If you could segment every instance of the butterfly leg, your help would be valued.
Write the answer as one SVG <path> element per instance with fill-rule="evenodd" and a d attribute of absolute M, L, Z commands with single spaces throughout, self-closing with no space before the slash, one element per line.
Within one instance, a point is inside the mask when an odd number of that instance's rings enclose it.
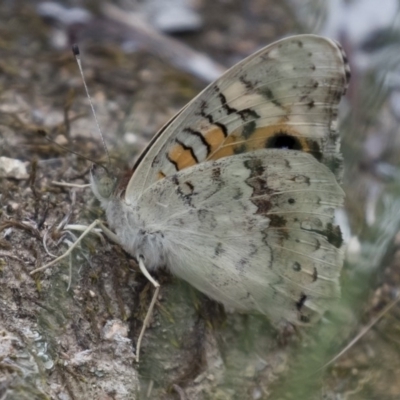
<path fill-rule="evenodd" d="M 72 253 L 72 252 L 86 235 L 87 235 L 94 230 L 96 226 L 99 226 L 105 235 L 112 241 L 119 244 L 118 236 L 116 235 L 99 220 L 96 220 L 86 228 L 81 235 L 69 249 L 65 253 L 48 263 L 30 272 L 30 276 L 49 267 L 54 265 Z M 160 284 L 150 275 L 145 266 L 144 262 L 143 257 L 139 257 L 138 260 L 140 269 L 144 276 L 152 283 L 155 288 L 155 292 L 154 293 L 148 310 L 137 342 L 136 351 L 137 355 L 136 356 L 137 361 L 139 361 L 139 356 L 141 343 L 147 326 L 151 317 L 154 306 L 157 299 L 160 288 Z"/>
<path fill-rule="evenodd" d="M 153 278 L 147 270 L 145 266 L 143 257 L 139 255 L 138 260 L 140 269 L 144 276 L 152 283 L 155 288 L 155 290 L 149 307 L 144 320 L 142 328 L 137 341 L 136 350 L 136 359 L 138 363 L 139 361 L 140 347 L 145 331 L 150 320 L 155 303 L 157 299 L 160 288 L 160 284 Z"/>
<path fill-rule="evenodd" d="M 143 325 L 138 338 L 136 346 L 136 361 L 139 362 L 139 358 L 141 343 L 148 324 L 151 318 L 153 309 L 156 301 L 158 297 L 158 294 L 160 289 L 160 285 L 150 274 L 146 268 L 144 262 L 144 258 L 139 255 L 138 260 L 139 267 L 142 273 L 155 288 L 155 290 L 150 304 L 144 320 Z M 102 224 L 100 222 L 100 225 L 105 235 L 111 240 L 118 243 L 118 237 L 110 230 Z"/>
<path fill-rule="evenodd" d="M 158 297 L 158 294 L 160 289 L 160 285 L 150 274 L 146 268 L 144 262 L 144 258 L 139 255 L 138 260 L 139 267 L 142 273 L 155 288 L 155 290 L 150 304 L 144 320 L 143 325 L 138 338 L 136 346 L 136 361 L 139 362 L 139 358 L 141 343 L 146 329 L 149 322 L 151 318 L 153 309 L 156 301 Z M 106 236 L 112 241 L 118 244 L 119 242 L 117 235 L 116 235 L 99 221 L 98 223 Z"/>
<path fill-rule="evenodd" d="M 57 263 L 69 255 L 75 249 L 85 236 L 94 231 L 95 227 L 99 225 L 108 238 L 119 243 L 116 235 L 107 228 L 104 225 L 101 220 L 96 220 L 86 228 L 78 239 L 74 243 L 65 253 L 48 263 L 42 266 L 31 271 L 30 276 L 49 267 Z"/>

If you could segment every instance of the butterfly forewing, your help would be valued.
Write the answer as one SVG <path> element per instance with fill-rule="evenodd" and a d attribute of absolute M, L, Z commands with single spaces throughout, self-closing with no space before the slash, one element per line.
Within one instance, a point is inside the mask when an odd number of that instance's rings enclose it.
<path fill-rule="evenodd" d="M 265 148 L 285 148 L 306 151 L 336 171 L 340 171 L 339 141 L 336 129 L 337 105 L 347 86 L 349 75 L 346 60 L 340 47 L 331 40 L 312 35 L 302 35 L 282 40 L 266 47 L 235 66 L 205 90 L 180 112 L 178 116 L 164 128 L 152 145 L 145 152 L 136 168 L 126 192 L 127 200 L 139 197 L 142 192 L 155 181 L 202 162 Z"/>

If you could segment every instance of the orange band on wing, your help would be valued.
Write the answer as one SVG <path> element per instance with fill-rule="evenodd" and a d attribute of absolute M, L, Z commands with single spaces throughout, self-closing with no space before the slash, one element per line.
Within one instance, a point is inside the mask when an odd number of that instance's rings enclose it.
<path fill-rule="evenodd" d="M 236 142 L 242 138 L 235 136 L 229 136 L 225 141 L 225 142 L 222 147 L 221 147 L 216 151 L 212 154 L 210 156 L 207 160 L 216 160 L 225 157 L 231 156 L 238 153 L 236 153 L 236 149 L 238 146 Z"/>
<path fill-rule="evenodd" d="M 168 154 L 168 160 L 175 165 L 176 170 L 178 171 L 191 166 L 197 164 L 197 160 L 196 160 L 193 152 L 190 148 L 186 148 L 181 144 L 175 144 Z"/>
<path fill-rule="evenodd" d="M 281 121 L 282 123 L 257 128 L 255 123 L 252 125 L 242 127 L 226 136 L 226 134 L 221 127 L 215 125 L 205 133 L 201 133 L 203 140 L 202 146 L 206 148 L 208 155 L 205 160 L 198 160 L 194 148 L 181 142 L 176 143 L 171 149 L 168 154 L 168 159 L 174 166 L 177 171 L 187 168 L 207 160 L 216 160 L 221 158 L 265 148 L 285 148 L 305 151 L 311 153 L 317 153 L 319 149 L 316 141 L 306 137 L 291 126 Z M 162 179 L 166 176 L 161 170 L 158 174 L 158 179 Z"/>
<path fill-rule="evenodd" d="M 212 153 L 222 145 L 227 138 L 225 137 L 224 133 L 220 127 L 215 126 L 214 128 L 205 133 L 204 138 L 210 147 L 211 153 Z"/>
<path fill-rule="evenodd" d="M 300 133 L 291 127 L 285 124 L 277 124 L 272 126 L 262 127 L 255 129 L 253 133 L 246 138 L 240 138 L 245 141 L 245 148 L 243 152 L 251 151 L 263 148 L 270 148 L 269 143 L 270 139 L 278 136 L 279 135 L 284 135 L 291 136 L 295 138 L 299 147 L 298 150 L 302 150 L 307 152 L 311 150 L 307 138 L 303 137 Z"/>
<path fill-rule="evenodd" d="M 214 160 L 236 154 L 244 153 L 264 148 L 278 148 L 280 147 L 279 143 L 274 143 L 274 138 L 279 139 L 279 137 L 285 136 L 289 138 L 293 138 L 293 142 L 295 142 L 295 147 L 287 146 L 290 148 L 307 152 L 311 152 L 315 151 L 315 146 L 313 146 L 313 141 L 308 138 L 304 138 L 304 136 L 286 124 L 276 124 L 271 126 L 256 128 L 250 133 L 248 132 L 244 135 L 243 128 L 229 135 L 215 152 L 210 155 L 209 160 Z M 214 131 L 210 131 L 207 135 L 211 134 Z"/>
<path fill-rule="evenodd" d="M 216 159 L 234 154 L 232 147 L 221 147 L 226 143 L 230 143 L 235 140 L 232 136 L 226 137 L 223 131 L 220 127 L 215 126 L 203 135 L 204 142 L 203 146 L 207 147 L 207 153 L 211 155 L 206 159 Z M 168 156 L 169 161 L 175 165 L 176 170 L 180 171 L 185 168 L 192 166 L 198 163 L 193 148 L 186 146 L 182 143 L 178 143 L 169 151 Z"/>

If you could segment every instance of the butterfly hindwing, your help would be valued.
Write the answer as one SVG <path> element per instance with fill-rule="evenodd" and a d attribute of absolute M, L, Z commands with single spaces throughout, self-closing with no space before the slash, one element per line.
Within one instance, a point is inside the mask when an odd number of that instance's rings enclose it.
<path fill-rule="evenodd" d="M 340 173 L 341 158 L 339 154 L 339 141 L 336 129 L 337 105 L 347 86 L 349 75 L 346 59 L 340 47 L 331 40 L 312 35 L 301 35 L 279 41 L 261 50 L 235 66 L 207 88 L 181 111 L 158 135 L 149 148 L 143 153 L 127 188 L 126 199 L 136 198 L 153 183 L 160 179 L 202 162 L 253 151 L 262 148 L 284 148 L 306 151 L 338 173 Z"/>
<path fill-rule="evenodd" d="M 146 220 L 148 232 L 162 232 L 165 261 L 171 271 L 214 299 L 238 310 L 257 310 L 266 315 L 275 323 L 285 320 L 296 324 L 308 323 L 325 310 L 329 301 L 338 296 L 339 290 L 338 279 L 342 263 L 341 236 L 333 227 L 334 209 L 342 204 L 343 193 L 332 172 L 310 155 L 300 151 L 261 149 L 256 151 L 201 164 L 185 169 L 155 183 L 142 195 L 137 204 L 142 218 Z"/>

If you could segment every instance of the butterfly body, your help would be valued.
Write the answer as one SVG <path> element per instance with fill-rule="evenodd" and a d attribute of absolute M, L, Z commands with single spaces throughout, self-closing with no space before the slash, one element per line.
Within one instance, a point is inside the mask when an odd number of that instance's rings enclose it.
<path fill-rule="evenodd" d="M 343 259 L 340 229 L 333 223 L 335 208 L 342 206 L 344 194 L 338 183 L 341 171 L 338 134 L 336 130 L 337 105 L 347 86 L 349 75 L 346 60 L 340 48 L 333 41 L 312 35 L 301 35 L 272 44 L 234 67 L 207 88 L 162 129 L 141 156 L 128 183 L 118 183 L 114 176 L 101 168 L 92 172 L 92 188 L 104 207 L 109 225 L 126 251 L 142 261 L 149 271 L 165 266 L 172 272 L 215 300 L 238 310 L 266 314 L 275 325 L 285 320 L 295 324 L 306 324 L 313 321 L 327 309 L 331 300 L 339 296 L 339 277 Z"/>

